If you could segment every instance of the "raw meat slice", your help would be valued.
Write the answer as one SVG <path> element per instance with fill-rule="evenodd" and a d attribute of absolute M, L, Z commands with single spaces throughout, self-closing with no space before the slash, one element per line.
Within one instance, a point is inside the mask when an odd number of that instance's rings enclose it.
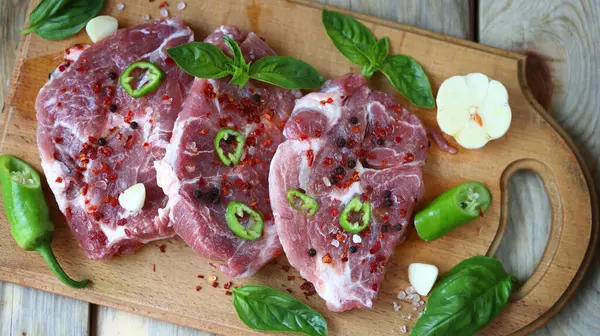
<path fill-rule="evenodd" d="M 66 51 L 66 59 L 53 73 L 50 80 L 39 92 L 36 103 L 38 125 L 37 138 L 44 172 L 61 210 L 66 217 L 75 236 L 89 257 L 96 259 L 109 258 L 117 253 L 135 251 L 142 243 L 175 235 L 168 221 L 167 197 L 157 185 L 153 162 L 163 157 L 176 118 L 181 109 L 184 97 L 192 82 L 192 78 L 183 72 L 166 53 L 167 49 L 193 40 L 193 33 L 181 20 L 163 19 L 122 30 L 89 47 L 77 46 Z M 142 98 L 134 99 L 119 86 L 119 75 L 128 65 L 138 61 L 152 61 L 165 72 L 166 76 L 158 90 Z M 144 183 L 146 190 L 145 204 L 141 212 L 131 213 L 119 206 L 117 198 L 122 191 L 137 183 Z"/>
<path fill-rule="evenodd" d="M 336 80 L 327 82 L 321 92 L 308 94 L 297 102 L 291 117 L 284 130 L 287 140 L 279 146 L 270 168 L 269 182 L 271 203 L 280 240 L 291 265 L 300 271 L 301 275 L 313 284 L 331 311 L 344 311 L 355 307 L 371 308 L 379 290 L 385 267 L 395 247 L 404 241 L 409 231 L 413 208 L 424 192 L 421 168 L 425 161 L 428 141 L 425 130 L 420 120 L 382 92 L 370 91 L 362 75 L 348 74 Z M 340 225 L 340 216 L 345 206 L 356 196 L 371 202 L 372 213 L 369 227 L 357 234 L 348 233 Z M 314 217 L 308 217 L 306 213 L 291 207 L 286 197 L 286 190 L 302 189 L 319 203 L 319 208 Z"/>
<path fill-rule="evenodd" d="M 226 274 L 233 277 L 250 276 L 282 251 L 276 232 L 269 203 L 268 186 L 269 165 L 277 147 L 284 139 L 281 130 L 293 108 L 295 99 L 300 97 L 300 92 L 287 90 L 260 82 L 250 81 L 241 91 L 237 86 L 228 84 L 229 78 L 215 80 L 196 79 L 175 126 L 175 131 L 164 159 L 156 163 L 158 183 L 169 197 L 170 218 L 175 230 L 195 251 L 212 260 L 223 264 L 218 267 Z M 226 206 L 232 201 L 243 202 L 262 214 L 265 222 L 262 237 L 257 240 L 244 240 L 234 235 L 227 225 L 225 219 Z M 247 34 L 232 26 L 222 26 L 204 40 L 219 46 L 228 53 L 222 38 L 226 34 L 238 42 L 247 61 L 252 61 L 265 56 L 276 54 L 265 42 L 253 33 Z M 224 165 L 216 155 L 214 142 L 217 132 L 224 128 L 238 129 L 245 137 L 244 153 L 240 162 L 235 168 Z M 225 144 L 221 141 L 222 146 L 234 146 Z"/>

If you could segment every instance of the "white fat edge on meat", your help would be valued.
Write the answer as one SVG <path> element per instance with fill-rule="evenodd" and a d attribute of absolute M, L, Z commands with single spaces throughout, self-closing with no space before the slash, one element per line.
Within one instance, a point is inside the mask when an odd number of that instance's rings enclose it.
<path fill-rule="evenodd" d="M 314 92 L 316 93 L 311 93 L 297 100 L 290 118 L 297 114 L 306 110 L 317 111 L 327 117 L 327 121 L 328 123 L 326 129 L 328 130 L 339 122 L 342 113 L 341 108 L 343 100 L 341 97 L 341 93 L 337 92 Z M 321 104 L 321 101 L 327 100 L 330 98 L 334 99 L 331 104 Z M 284 128 L 284 136 L 289 137 Z"/>
<path fill-rule="evenodd" d="M 321 148 L 323 145 L 324 141 L 319 139 L 311 139 L 307 140 L 288 140 L 292 148 L 298 156 L 302 157 L 302 161 L 300 165 L 298 180 L 299 187 L 307 190 L 310 179 L 310 175 L 312 168 L 308 164 L 308 159 L 306 155 L 307 151 L 312 149 L 315 155 L 320 152 Z"/>
<path fill-rule="evenodd" d="M 157 56 L 165 56 L 160 58 L 164 61 L 168 57 L 167 53 L 162 51 L 171 40 L 184 36 L 189 35 L 191 36 L 189 37 L 187 42 L 194 42 L 194 36 L 193 32 L 190 34 L 189 28 L 187 29 L 179 29 L 164 39 L 160 46 L 156 49 L 140 57 L 141 60 L 146 59 L 155 60 Z M 167 20 L 167 24 L 174 26 L 176 25 L 174 20 Z M 145 32 L 145 28 L 139 31 L 145 34 L 149 34 L 152 32 Z"/>
<path fill-rule="evenodd" d="M 69 206 L 69 202 L 66 197 L 65 193 L 68 185 L 68 167 L 63 163 L 59 161 L 53 159 L 49 161 L 42 160 L 42 167 L 49 185 L 54 194 L 58 205 L 60 210 L 64 213 Z M 63 178 L 63 182 L 59 183 L 55 181 L 59 177 Z M 83 196 L 79 195 L 78 198 Z"/>

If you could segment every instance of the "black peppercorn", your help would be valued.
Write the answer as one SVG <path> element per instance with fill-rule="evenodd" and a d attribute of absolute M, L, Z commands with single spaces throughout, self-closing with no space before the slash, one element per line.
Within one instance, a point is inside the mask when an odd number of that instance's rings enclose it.
<path fill-rule="evenodd" d="M 388 199 L 385 200 L 385 204 L 387 207 L 391 207 L 393 205 L 393 201 L 392 200 L 388 198 Z"/>
<path fill-rule="evenodd" d="M 98 141 L 98 145 L 101 146 L 105 146 L 107 144 L 107 140 L 104 138 L 99 138 Z"/>
<path fill-rule="evenodd" d="M 385 190 L 387 191 L 384 191 L 384 198 L 388 199 L 391 198 L 392 194 L 393 193 L 389 190 Z"/>
<path fill-rule="evenodd" d="M 339 166 L 335 168 L 334 172 L 339 175 L 344 173 L 344 168 L 340 166 Z"/>
<path fill-rule="evenodd" d="M 310 256 L 315 256 L 317 253 L 315 249 L 314 248 L 310 248 L 308 252 Z"/>
<path fill-rule="evenodd" d="M 395 230 L 400 231 L 401 231 L 403 227 L 402 224 L 395 224 L 394 227 Z"/>
<path fill-rule="evenodd" d="M 336 175 L 331 175 L 329 178 L 330 183 L 333 185 L 337 184 L 339 181 L 339 180 Z"/>
<path fill-rule="evenodd" d="M 356 117 L 351 117 L 350 119 L 350 123 L 353 124 L 357 124 L 358 122 L 358 118 Z"/>
<path fill-rule="evenodd" d="M 302 193 L 306 193 L 306 191 L 302 188 L 298 188 L 297 190 Z"/>
<path fill-rule="evenodd" d="M 110 72 L 108 76 L 110 80 L 115 80 L 117 78 L 117 74 L 114 72 Z"/>
<path fill-rule="evenodd" d="M 347 145 L 345 144 L 347 143 L 345 139 L 343 138 L 340 138 L 336 139 L 336 146 L 341 148 Z"/>
<path fill-rule="evenodd" d="M 209 192 L 208 192 L 206 196 L 208 201 L 215 203 L 217 203 L 220 199 L 220 192 L 218 188 L 214 187 L 213 186 Z"/>
<path fill-rule="evenodd" d="M 194 197 L 198 198 L 196 199 L 201 199 L 203 195 L 202 191 L 198 189 L 197 191 L 196 189 L 193 193 Z"/>
<path fill-rule="evenodd" d="M 113 104 L 110 104 L 108 108 L 110 112 L 116 112 L 117 110 L 117 105 Z"/>
<path fill-rule="evenodd" d="M 258 94 L 253 94 L 252 97 L 253 100 L 258 103 L 261 102 L 261 96 Z"/>
<path fill-rule="evenodd" d="M 388 225 L 383 225 L 382 228 L 382 232 L 387 232 L 389 228 Z"/>
<path fill-rule="evenodd" d="M 356 167 L 356 161 L 354 160 L 349 160 L 347 164 L 348 168 L 352 169 Z"/>
<path fill-rule="evenodd" d="M 431 146 L 431 142 L 429 140 L 428 142 L 428 148 L 432 147 Z"/>
<path fill-rule="evenodd" d="M 385 141 L 382 139 L 380 138 L 376 140 L 377 145 L 382 146 L 384 145 Z"/>
<path fill-rule="evenodd" d="M 357 252 L 357 247 L 353 245 L 352 247 L 351 245 L 349 249 L 351 253 L 353 253 Z"/>
<path fill-rule="evenodd" d="M 130 123 L 130 127 L 133 129 L 137 129 L 139 126 L 137 122 L 135 121 L 134 121 Z"/>

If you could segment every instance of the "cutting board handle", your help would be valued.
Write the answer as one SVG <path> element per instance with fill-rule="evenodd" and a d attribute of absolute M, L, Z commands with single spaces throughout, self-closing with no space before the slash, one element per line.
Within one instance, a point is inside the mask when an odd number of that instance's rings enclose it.
<path fill-rule="evenodd" d="M 558 190 L 555 176 L 547 165 L 535 159 L 521 159 L 510 164 L 504 171 L 501 177 L 501 213 L 499 230 L 497 235 L 488 252 L 490 256 L 495 255 L 505 234 L 508 227 L 509 201 L 509 192 L 508 187 L 511 176 L 517 172 L 523 170 L 528 170 L 537 173 L 543 181 L 546 194 L 548 198 L 551 208 L 550 234 L 543 255 L 533 273 L 529 278 L 512 296 L 512 301 L 521 300 L 527 300 L 527 295 L 539 285 L 546 286 L 543 282 L 550 279 L 546 277 L 549 267 L 553 260 L 557 255 L 558 247 L 563 229 L 564 224 L 563 215 L 563 204 L 561 201 L 561 195 Z M 566 253 L 567 251 L 561 249 L 561 253 Z M 529 226 L 532 223 L 524 223 Z"/>

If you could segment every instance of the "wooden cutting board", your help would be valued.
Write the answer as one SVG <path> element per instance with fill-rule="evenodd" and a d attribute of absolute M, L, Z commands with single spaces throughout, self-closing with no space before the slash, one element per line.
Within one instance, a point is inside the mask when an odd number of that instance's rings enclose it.
<path fill-rule="evenodd" d="M 463 259 L 476 255 L 494 255 L 506 230 L 508 215 L 508 180 L 513 173 L 522 169 L 534 170 L 543 178 L 552 210 L 550 237 L 541 262 L 530 279 L 515 294 L 507 309 L 480 334 L 487 335 L 508 335 L 527 334 L 543 324 L 560 310 L 572 295 L 588 266 L 597 241 L 598 226 L 596 193 L 580 154 L 569 137 L 534 100 L 525 82 L 525 57 L 520 55 L 358 14 L 351 14 L 363 21 L 378 37 L 389 36 L 392 52 L 411 56 L 421 63 L 428 74 L 435 93 L 443 80 L 453 75 L 481 72 L 504 83 L 508 89 L 513 115 L 512 125 L 506 136 L 479 150 L 462 150 L 456 155 L 449 155 L 432 146 L 424 171 L 426 190 L 424 204 L 451 187 L 468 180 L 481 180 L 489 186 L 494 197 L 492 205 L 484 217 L 460 228 L 432 243 L 422 242 L 414 233 L 407 242 L 396 249 L 374 309 L 335 313 L 328 312 L 322 300 L 316 295 L 305 298 L 300 287 L 303 282 L 295 270 L 289 269 L 283 256 L 260 271 L 256 276 L 242 280 L 234 280 L 234 284 L 264 284 L 293 294 L 324 314 L 329 323 L 330 335 L 370 334 L 381 335 L 399 334 L 400 326 L 412 327 L 420 310 L 396 299 L 397 292 L 408 287 L 407 268 L 412 261 L 436 264 L 443 273 Z M 253 334 L 238 319 L 223 286 L 228 280 L 177 238 L 150 244 L 134 254 L 122 256 L 110 261 L 96 261 L 87 259 L 75 240 L 48 190 L 47 195 L 57 230 L 53 242 L 54 250 L 67 272 L 77 278 L 89 277 L 93 284 L 85 290 L 74 290 L 63 285 L 55 278 L 37 254 L 20 250 L 12 238 L 4 213 L 0 215 L 0 279 L 67 296 L 221 334 L 236 335 Z M 321 26 L 319 5 L 279 0 L 219 0 L 215 1 L 188 1 L 186 10 L 176 11 L 177 1 L 170 1 L 169 12 L 183 19 L 195 30 L 197 40 L 201 40 L 221 24 L 233 24 L 261 35 L 280 54 L 298 57 L 312 64 L 328 79 L 359 69 L 339 55 Z M 36 143 L 35 98 L 48 75 L 60 61 L 64 49 L 76 43 L 89 43 L 85 32 L 67 40 L 50 42 L 33 35 L 23 37 L 11 84 L 10 96 L 1 116 L 0 152 L 14 154 L 41 168 Z M 103 12 L 118 17 L 121 27 L 143 22 L 144 14 L 159 18 L 158 2 L 124 0 L 125 9 L 119 13 L 116 8 L 116 1 L 108 0 Z M 381 76 L 375 75 L 370 85 L 394 95 L 427 124 L 435 127 L 435 110 L 419 109 L 397 95 Z M 218 276 L 218 288 L 212 288 L 210 275 Z M 393 311 L 394 300 L 402 306 L 401 311 Z M 163 244 L 167 247 L 164 254 L 158 247 Z"/>

